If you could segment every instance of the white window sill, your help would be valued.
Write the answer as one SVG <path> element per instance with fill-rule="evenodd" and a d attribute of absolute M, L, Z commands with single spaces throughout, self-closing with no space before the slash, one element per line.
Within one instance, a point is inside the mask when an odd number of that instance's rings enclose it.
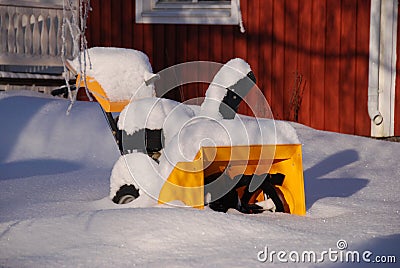
<path fill-rule="evenodd" d="M 136 23 L 172 24 L 208 24 L 231 25 L 237 25 L 239 22 L 239 13 L 236 0 L 223 4 L 218 3 L 214 4 L 205 3 L 199 4 L 187 4 L 173 3 L 169 4 L 165 3 L 158 3 L 154 0 L 136 0 Z"/>

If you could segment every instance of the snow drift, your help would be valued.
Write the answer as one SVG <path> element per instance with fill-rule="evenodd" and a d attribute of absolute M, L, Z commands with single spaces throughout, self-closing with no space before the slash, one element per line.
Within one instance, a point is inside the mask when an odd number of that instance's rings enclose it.
<path fill-rule="evenodd" d="M 1 134 L 2 142 L 0 149 L 0 161 L 5 165 L 15 165 L 15 169 L 6 168 L 0 175 L 2 178 L 13 175 L 8 173 L 12 170 L 18 173 L 24 171 L 16 169 L 24 162 L 36 161 L 36 169 L 42 160 L 53 160 L 61 169 L 71 164 L 77 165 L 108 166 L 119 156 L 117 147 L 98 103 L 87 103 L 77 102 L 69 115 L 65 115 L 69 104 L 67 100 L 51 97 L 44 98 L 43 94 L 26 91 L 19 94 L 7 93 L 0 93 L 0 124 L 3 130 Z"/>
<path fill-rule="evenodd" d="M 297 124 L 291 124 L 296 130 L 303 147 L 303 162 L 305 181 L 307 216 L 301 217 L 282 213 L 253 215 L 236 214 L 233 210 L 225 214 L 209 210 L 152 208 L 132 208 L 131 204 L 117 206 L 107 197 L 109 190 L 109 176 L 118 153 L 100 110 L 95 103 L 76 103 L 69 118 L 75 118 L 73 124 L 64 114 L 70 102 L 64 100 L 12 95 L 2 92 L 0 102 L 2 130 L 0 134 L 0 267 L 110 267 L 114 266 L 179 267 L 264 267 L 271 262 L 262 263 L 257 260 L 258 253 L 268 247 L 269 251 L 314 251 L 319 254 L 330 249 L 339 251 L 336 245 L 339 239 L 347 240 L 348 248 L 344 252 L 369 250 L 374 254 L 370 257 L 394 255 L 399 262 L 400 242 L 400 196 L 396 193 L 400 187 L 398 160 L 400 156 L 400 144 L 341 134 L 319 131 Z M 41 138 L 37 133 L 52 132 L 46 137 L 51 140 L 56 132 L 63 138 L 51 144 L 58 157 L 50 155 L 51 145 L 47 149 L 36 146 L 29 149 L 30 161 L 16 172 L 12 172 L 13 164 L 27 160 L 27 154 L 15 148 L 22 148 L 21 142 L 27 144 Z M 56 159 L 80 163 L 72 168 L 56 170 L 53 164 Z M 326 258 L 318 265 L 327 267 L 358 264 L 337 261 L 333 262 Z M 316 262 L 298 262 L 297 266 L 314 267 Z M 32 160 L 41 160 L 41 173 L 34 169 L 37 162 Z M 287 267 L 288 263 L 280 263 L 275 257 L 273 263 Z M 81 120 L 79 115 L 86 115 L 92 120 Z M 36 116 L 40 116 L 43 120 L 35 121 Z M 363 267 L 367 264 L 361 261 L 359 266 Z M 91 144 L 90 149 L 84 144 Z"/>

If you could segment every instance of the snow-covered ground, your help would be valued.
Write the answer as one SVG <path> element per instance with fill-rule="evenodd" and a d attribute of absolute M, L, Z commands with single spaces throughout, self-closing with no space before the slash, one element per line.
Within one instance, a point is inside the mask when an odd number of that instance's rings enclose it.
<path fill-rule="evenodd" d="M 400 263 L 400 164 L 400 144 L 347 135 L 319 131 L 293 123 L 303 147 L 303 164 L 305 180 L 307 215 L 303 217 L 280 213 L 272 214 L 247 215 L 231 212 L 226 214 L 205 210 L 160 207 L 146 208 L 134 208 L 130 205 L 115 205 L 109 198 L 109 180 L 112 167 L 120 155 L 102 112 L 96 103 L 75 103 L 70 115 L 65 114 L 69 104 L 66 100 L 19 92 L 14 94 L 0 92 L 0 267 L 113 267 L 118 266 L 179 267 L 265 267 L 271 263 L 287 266 L 285 260 L 292 264 L 298 259 L 297 266 L 315 266 L 314 262 L 306 261 L 314 253 L 317 261 L 323 260 L 322 265 L 354 265 L 344 261 L 358 255 L 363 266 L 366 260 L 393 260 L 392 255 Z M 347 241 L 347 249 L 341 251 L 336 243 L 340 240 Z"/>

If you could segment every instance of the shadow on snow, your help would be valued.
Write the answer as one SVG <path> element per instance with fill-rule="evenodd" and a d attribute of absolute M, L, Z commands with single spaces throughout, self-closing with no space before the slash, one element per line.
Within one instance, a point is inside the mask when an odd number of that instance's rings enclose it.
<path fill-rule="evenodd" d="M 310 209 L 317 200 L 327 197 L 348 197 L 354 194 L 366 186 L 370 182 L 366 179 L 358 178 L 320 178 L 323 176 L 331 172 L 345 167 L 359 160 L 359 156 L 357 151 L 349 149 L 339 152 L 324 159 L 304 172 L 305 182 L 306 208 Z"/>
<path fill-rule="evenodd" d="M 45 175 L 50 175 L 70 172 L 78 169 L 82 167 L 82 165 L 78 163 L 70 161 L 63 160 L 47 159 L 34 159 L 30 160 L 17 161 L 8 163 L 0 163 L 0 170 L 2 171 L 0 174 L 0 181 L 4 180 L 36 176 Z"/>

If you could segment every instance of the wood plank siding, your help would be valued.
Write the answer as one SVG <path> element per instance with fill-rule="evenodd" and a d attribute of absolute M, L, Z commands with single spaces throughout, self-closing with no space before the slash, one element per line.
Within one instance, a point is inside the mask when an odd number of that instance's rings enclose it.
<path fill-rule="evenodd" d="M 138 49 L 144 51 L 149 57 L 155 72 L 178 63 L 199 60 L 214 61 L 223 63 L 234 57 L 240 57 L 249 62 L 257 78 L 257 84 L 267 98 L 275 118 L 291 120 L 319 129 L 366 136 L 370 136 L 370 121 L 367 108 L 369 46 L 370 0 L 241 0 L 242 15 L 246 32 L 242 34 L 238 26 L 206 25 L 135 24 L 135 0 L 96 0 L 91 2 L 93 9 L 89 17 L 87 35 L 89 46 L 113 46 Z M 197 85 L 194 90 L 182 92 L 182 88 L 171 93 L 168 97 L 182 101 L 186 99 L 204 95 L 206 85 Z M 292 98 L 296 90 L 301 94 L 296 99 L 301 102 L 297 110 Z M 396 134 L 400 136 L 400 116 L 396 116 Z M 400 85 L 396 83 L 397 96 L 400 96 Z M 245 107 L 241 107 L 241 112 L 249 112 Z M 400 111 L 399 102 L 395 108 Z"/>

